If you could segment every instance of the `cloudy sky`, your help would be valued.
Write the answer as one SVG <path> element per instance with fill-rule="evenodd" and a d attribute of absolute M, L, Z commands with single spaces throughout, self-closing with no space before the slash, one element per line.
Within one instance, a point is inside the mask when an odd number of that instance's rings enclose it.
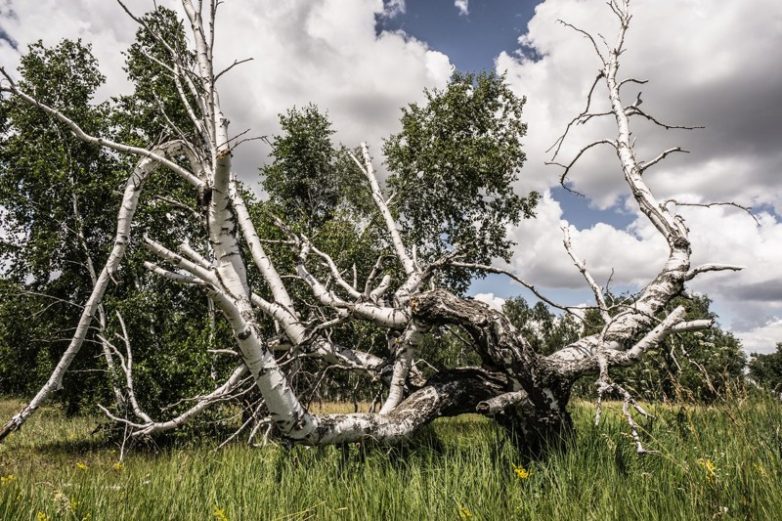
<path fill-rule="evenodd" d="M 423 88 L 443 87 L 454 68 L 466 71 L 493 70 L 505 73 L 515 92 L 528 98 L 525 110 L 530 129 L 525 141 L 528 158 L 517 188 L 521 193 L 535 188 L 545 194 L 536 218 L 511 231 L 519 244 L 510 268 L 546 289 L 552 296 L 571 305 L 589 301 L 589 291 L 562 248 L 560 222 L 568 221 L 575 249 L 601 284 L 613 273 L 612 289 L 635 291 L 661 266 L 666 248 L 629 198 L 614 155 L 595 148 L 572 174 L 573 188 L 587 196 L 579 199 L 558 188 L 558 170 L 544 165 L 545 151 L 572 117 L 582 110 L 586 92 L 599 66 L 586 40 L 556 22 L 561 18 L 611 39 L 617 30 L 604 0 L 227 0 L 218 23 L 218 58 L 223 65 L 248 56 L 255 60 L 232 73 L 219 87 L 233 130 L 251 129 L 257 136 L 276 132 L 276 114 L 290 106 L 313 102 L 329 112 L 341 141 L 350 144 L 367 139 L 376 152 L 383 137 L 399 128 L 400 106 L 422 99 Z M 692 152 L 650 169 L 646 179 L 660 199 L 674 198 L 697 203 L 732 201 L 754 208 L 757 222 L 739 209 L 724 207 L 681 209 L 691 230 L 695 262 L 727 262 L 747 266 L 742 273 L 704 275 L 692 288 L 712 297 L 722 326 L 735 331 L 749 351 L 769 352 L 782 338 L 782 68 L 778 61 L 782 43 L 782 1 L 773 0 L 633 0 L 634 19 L 622 64 L 624 74 L 651 80 L 644 88 L 644 108 L 671 122 L 706 126 L 703 130 L 667 132 L 638 123 L 635 128 L 640 156 L 649 159 L 670 146 L 680 145 Z M 52 45 L 65 36 L 90 42 L 108 80 L 98 95 L 103 99 L 128 89 L 121 53 L 132 40 L 136 27 L 111 0 L 0 0 L 0 63 L 13 69 L 28 43 L 41 39 Z M 471 292 L 493 302 L 526 292 L 498 276 L 475 282 Z M 563 149 L 563 159 L 613 129 L 598 122 L 577 129 Z M 247 144 L 237 159 L 246 179 L 250 179 L 269 151 L 261 144 Z M 127 4 L 138 13 L 150 9 L 153 0 L 131 0 Z M 175 8 L 173 0 L 158 2 Z"/>

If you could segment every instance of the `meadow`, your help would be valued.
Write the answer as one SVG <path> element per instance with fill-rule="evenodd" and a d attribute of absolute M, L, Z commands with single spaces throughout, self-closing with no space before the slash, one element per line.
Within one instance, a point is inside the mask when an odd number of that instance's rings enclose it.
<path fill-rule="evenodd" d="M 523 462 L 503 431 L 484 418 L 470 415 L 438 421 L 404 445 L 387 447 L 368 444 L 343 448 L 287 448 L 276 444 L 255 448 L 238 441 L 219 449 L 212 439 L 184 439 L 176 443 L 130 450 L 120 463 L 118 446 L 91 432 L 102 418 L 89 416 L 67 418 L 54 406 L 44 409 L 0 447 L 0 520 L 15 520 L 267 520 L 290 521 L 319 520 L 497 520 L 516 519 L 557 520 L 769 520 L 782 519 L 782 404 L 769 399 L 753 399 L 712 406 L 680 405 L 649 405 L 655 419 L 643 423 L 645 445 L 655 453 L 637 456 L 618 404 L 610 405 L 599 426 L 594 426 L 594 407 L 583 401 L 572 406 L 578 434 L 565 451 L 549 454 L 544 460 Z M 19 402 L 0 400 L 0 417 L 8 418 Z"/>

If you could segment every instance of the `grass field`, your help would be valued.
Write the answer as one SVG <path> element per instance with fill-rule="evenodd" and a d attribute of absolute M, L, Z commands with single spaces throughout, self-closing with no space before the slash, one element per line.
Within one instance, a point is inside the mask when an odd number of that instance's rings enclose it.
<path fill-rule="evenodd" d="M 44 409 L 0 449 L 0 520 L 289 520 L 491 520 L 524 519 L 607 520 L 782 519 L 782 404 L 757 400 L 713 407 L 651 406 L 656 420 L 646 424 L 645 440 L 656 453 L 638 458 L 618 410 L 612 407 L 599 427 L 594 427 L 592 405 L 581 403 L 573 406 L 578 434 L 569 450 L 532 463 L 522 463 L 503 432 L 482 418 L 469 416 L 439 421 L 405 446 L 392 449 L 374 446 L 317 449 L 270 446 L 260 449 L 236 443 L 216 451 L 212 441 L 191 442 L 156 450 L 134 450 L 119 464 L 117 448 L 90 434 L 99 418 L 65 418 L 54 408 Z M 1 401 L 0 418 L 6 419 L 19 403 Z"/>

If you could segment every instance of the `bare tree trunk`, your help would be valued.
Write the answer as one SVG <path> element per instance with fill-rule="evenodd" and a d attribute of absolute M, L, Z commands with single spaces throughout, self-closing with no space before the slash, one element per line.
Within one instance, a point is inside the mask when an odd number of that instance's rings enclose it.
<path fill-rule="evenodd" d="M 476 412 L 483 412 L 493 417 L 513 435 L 519 446 L 531 454 L 541 454 L 545 448 L 553 445 L 558 446 L 572 433 L 572 421 L 567 410 L 571 387 L 570 380 L 558 373 L 548 360 L 536 354 L 503 314 L 478 301 L 461 299 L 441 289 L 415 296 L 412 300 L 414 319 L 424 320 L 428 323 L 457 325 L 468 332 L 487 369 L 506 374 L 508 385 L 498 404 L 484 403 L 476 404 Z"/>

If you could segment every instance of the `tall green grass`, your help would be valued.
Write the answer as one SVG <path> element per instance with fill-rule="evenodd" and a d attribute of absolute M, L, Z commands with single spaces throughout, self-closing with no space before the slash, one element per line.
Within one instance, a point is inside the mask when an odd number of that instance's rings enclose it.
<path fill-rule="evenodd" d="M 656 418 L 645 426 L 646 447 L 657 452 L 638 458 L 618 407 L 610 407 L 599 427 L 593 426 L 593 407 L 583 402 L 573 406 L 578 433 L 567 451 L 550 454 L 545 460 L 523 463 L 502 430 L 480 417 L 467 416 L 439 421 L 405 445 L 390 447 L 368 445 L 345 448 L 268 447 L 259 449 L 237 443 L 215 451 L 215 442 L 199 441 L 156 450 L 132 450 L 118 466 L 118 449 L 90 435 L 98 418 L 65 419 L 56 409 L 44 409 L 0 449 L 0 519 L 5 520 L 288 520 L 427 520 L 431 519 L 480 520 L 530 519 L 607 520 L 782 519 L 782 406 L 774 401 L 756 400 L 710 407 L 650 406 Z M 7 417 L 17 404 L 0 401 L 0 416 Z"/>

